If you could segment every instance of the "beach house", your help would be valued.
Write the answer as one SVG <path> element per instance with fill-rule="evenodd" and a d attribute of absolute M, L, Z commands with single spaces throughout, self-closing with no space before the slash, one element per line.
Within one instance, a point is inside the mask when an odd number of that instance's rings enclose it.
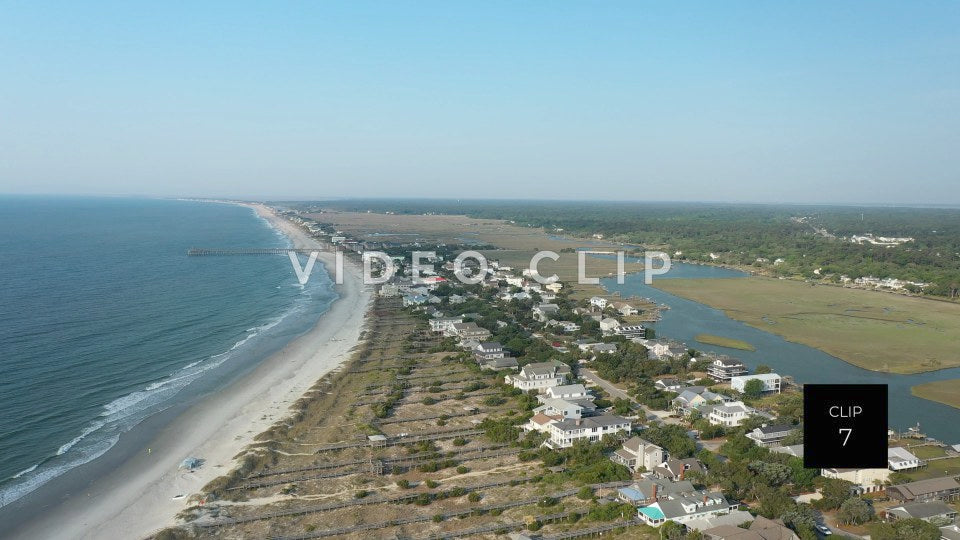
<path fill-rule="evenodd" d="M 745 435 L 752 440 L 759 446 L 768 448 L 777 445 L 787 437 L 787 436 L 798 428 L 795 426 L 784 424 L 775 424 L 771 425 L 763 424 Z"/>
<path fill-rule="evenodd" d="M 534 363 L 523 366 L 519 373 L 505 376 L 505 383 L 524 391 L 535 389 L 541 391 L 551 387 L 563 385 L 567 378 L 572 372 L 567 364 L 554 360 L 546 362 Z"/>
<path fill-rule="evenodd" d="M 613 435 L 631 432 L 631 423 L 628 419 L 614 415 L 599 415 L 601 416 L 588 417 L 577 419 L 566 419 L 555 422 L 549 425 L 549 432 L 550 438 L 543 444 L 554 449 L 571 447 L 576 441 L 583 440 L 594 442 L 599 441 L 604 435 Z"/>
<path fill-rule="evenodd" d="M 659 446 L 639 437 L 635 436 L 624 442 L 621 448 L 614 451 L 610 459 L 615 462 L 623 465 L 635 472 L 644 470 L 649 471 L 663 462 L 665 455 L 665 451 Z"/>
<path fill-rule="evenodd" d="M 728 427 L 735 427 L 740 425 L 748 418 L 756 414 L 756 410 L 746 405 L 741 401 L 736 401 L 714 406 L 707 417 L 710 424 Z"/>
<path fill-rule="evenodd" d="M 730 381 L 731 389 L 740 393 L 744 393 L 748 382 L 756 379 L 762 383 L 762 393 L 780 393 L 782 380 L 781 376 L 775 373 L 767 373 L 765 374 L 743 375 L 730 377 Z"/>
<path fill-rule="evenodd" d="M 712 360 L 707 369 L 707 374 L 712 378 L 718 382 L 728 382 L 734 377 L 745 375 L 747 374 L 747 367 L 739 360 L 723 355 L 711 355 Z"/>

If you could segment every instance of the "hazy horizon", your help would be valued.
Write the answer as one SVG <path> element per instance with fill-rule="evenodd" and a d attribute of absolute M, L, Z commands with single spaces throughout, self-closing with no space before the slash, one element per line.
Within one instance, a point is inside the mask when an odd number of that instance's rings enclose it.
<path fill-rule="evenodd" d="M 9 4 L 0 9 L 0 120 L 0 194 L 237 198 L 271 200 L 375 198 L 499 199 L 840 205 L 957 206 L 960 164 L 960 3 L 769 4 L 543 3 L 360 3 L 337 5 L 210 3 L 196 6 L 72 5 Z"/>

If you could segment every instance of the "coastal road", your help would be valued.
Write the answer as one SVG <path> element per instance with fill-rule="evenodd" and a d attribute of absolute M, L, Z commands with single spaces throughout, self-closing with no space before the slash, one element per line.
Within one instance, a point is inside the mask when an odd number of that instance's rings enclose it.
<path fill-rule="evenodd" d="M 602 378 L 596 372 L 582 367 L 579 371 L 579 376 L 590 383 L 600 387 L 610 395 L 614 399 L 619 398 L 628 400 L 641 410 L 646 420 L 652 423 L 681 424 L 680 420 L 676 418 L 671 418 L 667 412 L 663 411 L 654 411 L 641 404 L 632 396 L 612 383 Z"/>

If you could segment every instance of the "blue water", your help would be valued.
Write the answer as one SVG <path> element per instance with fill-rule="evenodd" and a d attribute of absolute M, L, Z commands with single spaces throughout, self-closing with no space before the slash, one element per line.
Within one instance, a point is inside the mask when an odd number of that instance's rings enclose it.
<path fill-rule="evenodd" d="M 887 384 L 889 388 L 889 423 L 892 428 L 903 430 L 920 422 L 922 430 L 928 435 L 950 443 L 960 443 L 960 410 L 913 396 L 910 391 L 910 386 L 938 380 L 960 378 L 960 367 L 911 375 L 900 375 L 875 372 L 856 367 L 817 349 L 788 341 L 776 335 L 729 318 L 721 311 L 702 304 L 675 296 L 645 284 L 642 274 L 627 274 L 624 284 L 617 284 L 615 278 L 601 279 L 601 286 L 612 292 L 620 292 L 624 297 L 635 295 L 649 298 L 671 308 L 662 312 L 662 320 L 653 324 L 657 337 L 677 339 L 696 349 L 726 354 L 739 358 L 752 369 L 759 364 L 769 365 L 779 374 L 793 376 L 797 383 L 826 383 Z M 663 276 L 655 276 L 653 280 L 684 278 L 742 278 L 748 274 L 734 270 L 705 265 L 673 263 L 671 270 Z M 740 351 L 698 343 L 693 338 L 701 332 L 743 340 L 753 345 L 756 351 Z"/>
<path fill-rule="evenodd" d="M 294 337 L 310 328 L 336 297 L 326 272 L 316 270 L 306 286 L 299 286 L 287 256 L 187 257 L 190 247 L 286 247 L 289 241 L 246 207 L 187 201 L 79 198 L 0 197 L 0 487 L 0 503 L 7 504 L 45 482 L 104 453 L 125 432 L 150 415 L 230 382 Z"/>

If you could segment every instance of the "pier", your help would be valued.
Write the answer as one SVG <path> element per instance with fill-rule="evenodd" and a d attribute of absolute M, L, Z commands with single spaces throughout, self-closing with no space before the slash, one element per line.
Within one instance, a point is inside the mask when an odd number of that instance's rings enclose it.
<path fill-rule="evenodd" d="M 192 248 L 187 251 L 187 256 L 225 256 L 248 255 L 284 255 L 290 252 L 309 255 L 310 253 L 322 251 L 318 249 L 284 248 L 256 248 L 224 249 Z"/>

